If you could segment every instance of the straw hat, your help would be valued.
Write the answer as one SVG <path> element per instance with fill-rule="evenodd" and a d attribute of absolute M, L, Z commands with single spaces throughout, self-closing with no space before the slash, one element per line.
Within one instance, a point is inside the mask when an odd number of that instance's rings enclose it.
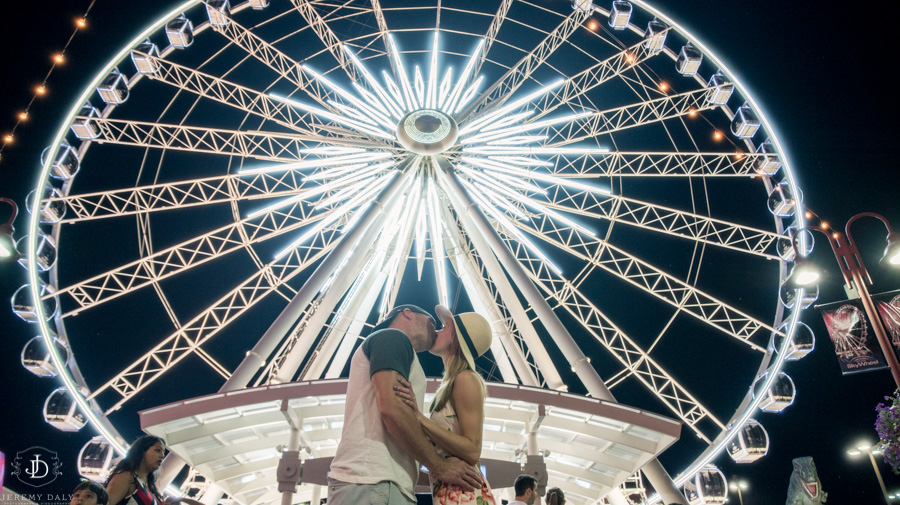
<path fill-rule="evenodd" d="M 474 312 L 465 313 L 453 315 L 447 307 L 437 304 L 435 311 L 442 324 L 446 325 L 448 321 L 452 319 L 459 344 L 463 354 L 471 370 L 476 371 L 474 360 L 486 352 L 490 347 L 492 340 L 492 331 L 489 323 L 484 317 Z"/>

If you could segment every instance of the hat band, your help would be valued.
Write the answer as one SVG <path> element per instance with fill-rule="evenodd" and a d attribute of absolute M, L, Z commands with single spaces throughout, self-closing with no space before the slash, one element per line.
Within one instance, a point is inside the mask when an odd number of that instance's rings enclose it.
<path fill-rule="evenodd" d="M 478 356 L 478 352 L 465 327 L 460 318 L 456 315 L 454 315 L 453 318 L 457 328 L 459 329 L 459 332 L 473 359 Z"/>

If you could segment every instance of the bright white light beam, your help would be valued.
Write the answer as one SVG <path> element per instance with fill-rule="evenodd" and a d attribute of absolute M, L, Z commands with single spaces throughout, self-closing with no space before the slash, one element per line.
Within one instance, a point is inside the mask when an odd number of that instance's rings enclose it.
<path fill-rule="evenodd" d="M 340 166 L 321 171 L 305 177 L 305 180 L 318 180 L 341 176 L 345 173 L 353 170 L 357 170 L 369 166 L 366 164 L 359 164 L 355 165 Z M 396 164 L 392 161 L 387 161 L 372 166 L 374 167 L 387 168 Z"/>
<path fill-rule="evenodd" d="M 428 215 L 430 218 L 430 228 L 429 233 L 431 237 L 432 253 L 432 259 L 435 272 L 437 286 L 440 303 L 445 306 L 449 306 L 449 301 L 445 266 L 444 259 L 443 239 L 440 226 L 438 203 L 438 198 L 434 187 L 433 180 L 429 178 L 427 184 L 427 198 Z"/>
<path fill-rule="evenodd" d="M 261 167 L 249 169 L 243 169 L 238 172 L 240 175 L 244 175 L 313 168 L 319 168 L 329 166 L 340 165 L 348 163 L 362 163 L 381 160 L 392 157 L 392 154 L 388 152 L 368 152 L 339 156 L 329 156 L 321 158 L 265 167 Z"/>
<path fill-rule="evenodd" d="M 486 123 L 507 114 L 538 97 L 551 91 L 565 82 L 562 78 L 525 96 L 481 117 L 474 120 L 460 129 L 460 136 L 477 128 Z"/>
<path fill-rule="evenodd" d="M 478 56 L 484 44 L 484 39 L 481 39 L 473 52 L 453 90 L 446 102 L 446 111 L 453 111 L 458 108 L 456 103 L 460 96 L 467 80 L 472 72 L 475 64 L 478 60 Z"/>
<path fill-rule="evenodd" d="M 544 141 L 549 137 L 545 135 L 532 135 L 528 136 L 518 136 L 495 140 L 487 142 L 486 145 L 516 145 Z"/>
<path fill-rule="evenodd" d="M 402 106 L 394 101 L 386 91 L 382 87 L 368 69 L 356 55 L 352 53 L 346 45 L 344 45 L 345 52 L 347 53 L 354 62 L 370 85 L 381 98 L 386 106 L 390 109 L 391 113 L 399 120 L 402 116 L 401 109 L 402 111 Z"/>
<path fill-rule="evenodd" d="M 609 195 L 610 190 L 593 186 L 570 179 L 559 178 L 552 175 L 525 169 L 496 161 L 469 157 L 463 157 L 462 161 L 470 163 L 480 167 L 486 170 L 490 170 L 496 172 L 501 172 L 522 177 L 543 181 L 551 184 L 569 187 L 578 190 Z"/>
<path fill-rule="evenodd" d="M 333 223 L 348 212 L 362 203 L 363 199 L 369 196 L 376 191 L 380 190 L 389 181 L 394 179 L 391 177 L 383 177 L 382 181 L 371 186 L 370 189 L 361 193 L 340 207 L 334 209 L 321 221 L 308 230 L 302 235 L 288 246 L 275 255 L 275 260 L 279 259 L 312 237 L 327 226 Z"/>
<path fill-rule="evenodd" d="M 330 112 L 325 110 L 298 102 L 294 100 L 269 93 L 268 96 L 273 99 L 287 104 L 304 111 L 321 116 L 364 133 L 367 133 L 376 137 L 388 140 L 393 141 L 394 137 L 390 134 L 386 132 L 372 128 L 362 123 Z"/>
<path fill-rule="evenodd" d="M 470 196 L 480 205 L 482 209 L 493 217 L 504 228 L 537 256 L 550 268 L 560 276 L 563 272 L 516 227 L 509 222 L 502 214 L 498 213 L 494 207 L 482 199 L 480 195 L 481 191 L 468 182 L 464 180 L 460 182 L 469 189 Z"/>
<path fill-rule="evenodd" d="M 599 154 L 606 154 L 610 152 L 608 148 L 561 147 L 525 146 L 473 146 L 462 149 L 464 153 L 491 155 L 537 155 L 541 154 L 554 155 L 576 155 Z"/>
<path fill-rule="evenodd" d="M 509 189 L 495 184 L 489 178 L 485 177 L 479 180 L 512 199 L 517 201 L 533 209 L 538 213 L 544 214 L 581 232 L 592 237 L 596 237 L 595 233 L 572 220 L 551 209 L 531 198 L 513 191 Z"/>
<path fill-rule="evenodd" d="M 400 81 L 400 85 L 407 102 L 408 108 L 407 110 L 414 110 L 419 108 L 422 106 L 416 102 L 414 94 L 410 84 L 406 70 L 402 59 L 400 58 L 396 43 L 393 38 L 392 34 L 388 33 L 388 40 L 390 48 L 390 53 L 393 57 L 397 69 L 399 74 Z"/>
<path fill-rule="evenodd" d="M 304 70 L 313 76 L 324 85 L 334 90 L 337 94 L 357 107 L 360 111 L 364 111 L 372 115 L 374 119 L 391 129 L 394 126 L 388 119 L 379 112 L 327 78 L 305 65 L 300 65 Z"/>
<path fill-rule="evenodd" d="M 462 140 L 461 144 L 469 144 L 477 142 L 484 142 L 502 137 L 539 129 L 556 124 L 576 121 L 581 118 L 593 115 L 593 112 L 588 111 L 530 123 L 505 128 L 472 136 Z"/>
<path fill-rule="evenodd" d="M 505 183 L 511 186 L 517 187 L 526 191 L 542 194 L 546 195 L 546 191 L 542 188 L 526 182 L 520 179 L 511 177 L 507 174 L 497 171 L 492 171 L 491 176 L 496 177 L 497 181 L 492 181 L 484 172 L 478 171 L 464 165 L 458 165 L 457 168 L 464 173 L 480 180 L 483 177 L 487 179 L 492 183 L 501 182 Z"/>

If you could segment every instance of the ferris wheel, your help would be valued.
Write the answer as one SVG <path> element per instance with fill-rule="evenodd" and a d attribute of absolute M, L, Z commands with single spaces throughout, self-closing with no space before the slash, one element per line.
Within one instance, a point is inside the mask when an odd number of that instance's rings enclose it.
<path fill-rule="evenodd" d="M 775 381 L 783 380 L 782 362 L 800 356 L 798 315 L 816 296 L 782 286 L 795 253 L 789 228 L 803 228 L 799 192 L 781 141 L 758 104 L 730 70 L 698 39 L 645 2 L 415 1 L 290 2 L 190 0 L 148 26 L 102 69 L 71 110 L 43 157 L 41 180 L 29 200 L 28 284 L 13 296 L 13 311 L 39 326 L 45 352 L 28 351 L 34 369 L 58 373 L 67 385 L 47 402 L 66 413 L 55 424 L 71 430 L 92 422 L 114 446 L 125 443 L 117 429 L 142 409 L 223 390 L 340 377 L 359 337 L 396 303 L 443 304 L 478 310 L 494 324 L 495 344 L 478 366 L 489 380 L 611 399 L 677 419 L 686 434 L 663 456 L 680 486 L 712 461 L 753 420 Z"/>

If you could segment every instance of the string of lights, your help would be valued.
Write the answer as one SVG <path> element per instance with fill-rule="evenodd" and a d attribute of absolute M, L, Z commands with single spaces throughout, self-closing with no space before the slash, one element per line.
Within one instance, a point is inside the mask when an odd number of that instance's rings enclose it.
<path fill-rule="evenodd" d="M 50 67 L 39 84 L 35 86 L 26 106 L 18 111 L 15 115 L 15 120 L 12 126 L 3 136 L 0 145 L 0 162 L 2 162 L 3 154 L 7 147 L 13 144 L 15 140 L 17 131 L 23 123 L 29 120 L 34 103 L 40 98 L 44 97 L 49 91 L 48 84 L 56 68 L 66 62 L 67 54 L 69 48 L 76 35 L 87 27 L 87 18 L 96 0 L 91 0 L 89 4 L 82 15 L 75 17 L 74 22 L 75 27 L 61 50 L 52 54 Z"/>

